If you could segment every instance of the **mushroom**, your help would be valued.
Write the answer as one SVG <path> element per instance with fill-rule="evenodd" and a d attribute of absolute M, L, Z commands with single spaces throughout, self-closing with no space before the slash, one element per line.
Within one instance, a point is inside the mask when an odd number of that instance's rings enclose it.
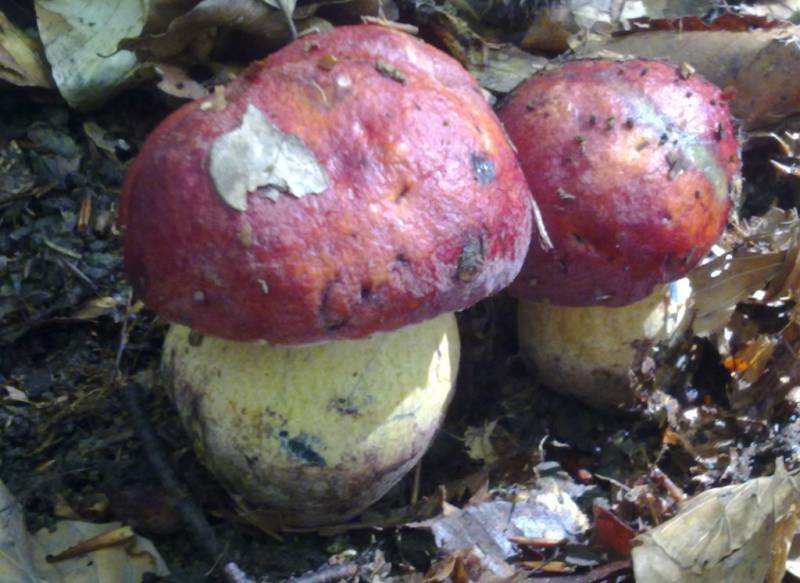
<path fill-rule="evenodd" d="M 455 380 L 459 345 L 454 313 L 506 287 L 520 270 L 532 231 L 531 195 L 506 135 L 471 76 L 448 56 L 408 35 L 384 27 L 361 25 L 304 37 L 246 71 L 220 94 L 184 106 L 164 121 L 149 137 L 127 176 L 121 197 L 125 266 L 136 292 L 160 317 L 175 323 L 166 341 L 163 363 L 167 384 L 200 457 L 244 506 L 274 516 L 283 525 L 323 524 L 351 517 L 381 496 L 421 458 L 439 424 Z"/>
<path fill-rule="evenodd" d="M 740 166 L 737 137 L 728 107 L 721 90 L 689 71 L 660 61 L 630 60 L 576 60 L 534 75 L 513 92 L 498 114 L 518 152 L 518 156 L 553 246 L 548 250 L 534 242 L 520 274 L 509 289 L 520 301 L 520 344 L 547 384 L 598 406 L 629 405 L 633 396 L 628 386 L 627 369 L 644 342 L 657 343 L 686 328 L 669 315 L 684 313 L 690 296 L 685 286 L 668 288 L 663 285 L 678 280 L 703 258 L 726 226 Z M 653 329 L 652 319 L 664 319 Z"/>

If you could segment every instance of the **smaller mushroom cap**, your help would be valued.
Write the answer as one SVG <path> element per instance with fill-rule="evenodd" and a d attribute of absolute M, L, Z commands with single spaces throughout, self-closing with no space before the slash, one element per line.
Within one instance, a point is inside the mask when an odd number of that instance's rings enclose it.
<path fill-rule="evenodd" d="M 689 271 L 708 251 L 726 226 L 740 165 L 736 133 L 729 109 L 720 89 L 691 72 L 662 62 L 638 60 L 581 60 L 533 76 L 512 94 L 498 113 L 518 151 L 520 161 L 554 248 L 546 250 L 534 240 L 522 271 L 511 287 L 511 294 L 529 300 L 547 300 L 556 306 L 623 306 L 647 296 L 657 284 L 674 281 Z"/>

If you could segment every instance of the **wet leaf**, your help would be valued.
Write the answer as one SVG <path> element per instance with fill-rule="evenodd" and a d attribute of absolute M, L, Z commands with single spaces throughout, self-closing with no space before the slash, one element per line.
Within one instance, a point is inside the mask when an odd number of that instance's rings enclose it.
<path fill-rule="evenodd" d="M 45 528 L 32 536 L 27 532 L 21 506 L 0 481 L 0 583 L 67 583 L 71 582 L 90 583 L 139 583 L 147 572 L 164 577 L 169 573 L 163 560 L 149 541 L 134 534 L 128 527 L 123 527 L 120 523 L 98 524 L 75 521 L 59 521 L 52 533 Z M 56 562 L 47 559 L 68 550 L 74 558 L 65 558 Z"/>
<path fill-rule="evenodd" d="M 0 10 L 0 80 L 19 86 L 43 87 L 48 88 L 52 87 L 48 68 L 43 57 L 43 50 L 41 45 L 37 40 L 30 37 L 17 27 Z"/>
<path fill-rule="evenodd" d="M 800 39 L 798 26 L 768 30 L 751 30 L 744 32 L 716 31 L 667 31 L 639 32 L 589 45 L 580 51 L 584 56 L 602 50 L 645 58 L 666 58 L 675 63 L 690 63 L 697 72 L 722 88 L 733 92 L 731 107 L 734 114 L 741 119 L 745 128 L 750 129 L 771 125 L 800 110 Z"/>
<path fill-rule="evenodd" d="M 138 64 L 135 55 L 128 51 L 117 51 L 117 45 L 122 38 L 138 36 L 144 25 L 146 14 L 146 0 L 110 0 L 106 2 L 86 2 L 82 0 L 37 0 L 35 4 L 38 28 L 57 88 L 70 105 L 77 108 L 88 108 L 99 105 L 118 89 L 134 72 Z"/>
<path fill-rule="evenodd" d="M 686 583 L 715 583 L 721 581 L 732 583 L 751 583 L 765 580 L 768 573 L 773 573 L 772 581 L 779 581 L 785 569 L 785 561 L 777 569 L 771 563 L 771 553 L 784 553 L 791 540 L 800 507 L 800 477 L 788 474 L 778 460 L 774 475 L 750 480 L 742 484 L 711 489 L 689 500 L 675 517 L 637 538 L 633 553 L 634 572 L 637 580 L 652 583 L 680 581 Z"/>

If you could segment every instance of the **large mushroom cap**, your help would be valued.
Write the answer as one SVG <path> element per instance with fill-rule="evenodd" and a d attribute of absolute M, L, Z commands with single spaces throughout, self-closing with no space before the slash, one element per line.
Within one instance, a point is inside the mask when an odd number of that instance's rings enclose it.
<path fill-rule="evenodd" d="M 509 285 L 522 264 L 531 236 L 531 197 L 505 133 L 469 75 L 450 58 L 407 35 L 379 27 L 360 26 L 304 38 L 249 70 L 227 88 L 221 108 L 210 98 L 186 105 L 167 119 L 149 137 L 127 177 L 121 197 L 126 269 L 138 294 L 161 316 L 213 336 L 242 341 L 262 339 L 281 344 L 295 344 L 347 337 L 354 338 L 428 319 L 443 312 L 462 309 Z"/>
<path fill-rule="evenodd" d="M 517 297 L 569 306 L 623 306 L 648 296 L 656 284 L 679 279 L 703 257 L 724 229 L 731 205 L 730 193 L 740 166 L 737 140 L 728 105 L 717 87 L 691 73 L 662 62 L 635 60 L 612 61 L 587 60 L 570 62 L 532 77 L 515 91 L 502 108 L 499 115 L 519 153 L 519 159 L 541 212 L 554 249 L 546 250 L 534 241 L 524 267 L 510 289 Z"/>

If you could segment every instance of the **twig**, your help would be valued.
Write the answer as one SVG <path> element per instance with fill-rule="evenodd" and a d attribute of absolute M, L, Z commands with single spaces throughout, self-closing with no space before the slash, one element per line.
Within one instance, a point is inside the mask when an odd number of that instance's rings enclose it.
<path fill-rule="evenodd" d="M 63 258 L 59 258 L 59 262 L 76 276 L 81 281 L 85 284 L 95 293 L 99 292 L 99 289 L 95 283 L 84 273 L 75 265 L 70 261 Z"/>
<path fill-rule="evenodd" d="M 141 442 L 149 462 L 167 494 L 177 500 L 176 508 L 195 543 L 208 557 L 219 557 L 223 552 L 218 540 L 202 512 L 180 485 L 164 454 L 159 440 L 148 419 L 143 406 L 143 390 L 138 384 L 132 383 L 125 388 L 125 399 L 130 420 Z M 227 562 L 223 569 L 223 575 L 229 583 L 253 583 L 234 562 Z"/>
<path fill-rule="evenodd" d="M 325 565 L 316 571 L 296 578 L 289 579 L 286 583 L 329 583 L 353 577 L 358 573 L 358 565 L 353 562 L 349 563 L 330 565 Z"/>
<path fill-rule="evenodd" d="M 420 489 L 421 481 L 421 459 L 415 467 L 413 476 L 411 496 L 410 503 L 412 506 L 418 502 L 419 498 Z"/>

